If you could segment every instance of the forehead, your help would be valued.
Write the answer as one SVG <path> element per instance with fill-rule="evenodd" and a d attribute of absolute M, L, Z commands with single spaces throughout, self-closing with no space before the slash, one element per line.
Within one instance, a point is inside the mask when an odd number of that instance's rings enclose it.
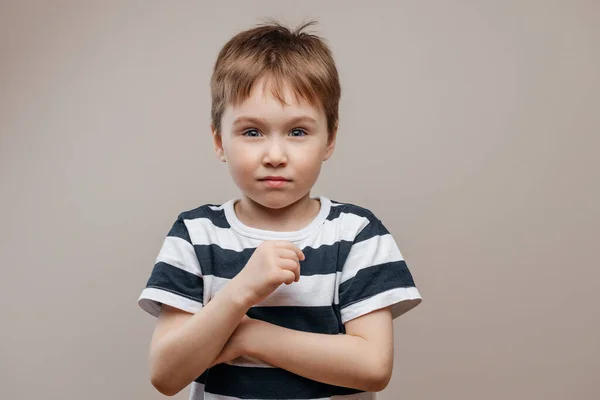
<path fill-rule="evenodd" d="M 320 121 L 325 119 L 325 115 L 320 104 L 313 104 L 297 93 L 289 82 L 285 81 L 278 85 L 273 80 L 263 79 L 256 81 L 248 96 L 244 98 L 240 98 L 237 103 L 231 103 L 226 106 L 223 118 L 234 118 L 240 115 L 259 115 L 265 118 L 286 115 L 297 117 L 304 116 Z"/>

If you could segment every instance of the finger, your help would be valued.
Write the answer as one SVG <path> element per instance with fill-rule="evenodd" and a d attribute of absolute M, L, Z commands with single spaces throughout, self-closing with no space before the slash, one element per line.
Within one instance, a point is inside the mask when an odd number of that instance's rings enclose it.
<path fill-rule="evenodd" d="M 305 258 L 304 254 L 300 248 L 295 245 L 291 242 L 287 242 L 287 244 L 285 247 L 292 250 L 296 253 L 299 260 L 304 260 Z"/>
<path fill-rule="evenodd" d="M 296 263 L 295 268 L 299 271 L 296 275 L 296 281 L 297 283 L 300 279 L 300 264 L 297 253 L 291 249 L 287 248 L 280 248 L 278 251 L 279 256 L 283 259 L 291 260 L 295 262 Z"/>
<path fill-rule="evenodd" d="M 304 260 L 305 256 L 301 249 L 299 248 L 291 242 L 289 241 L 281 240 L 283 241 L 276 241 L 278 246 L 289 249 L 293 250 L 296 253 L 299 260 Z"/>
<path fill-rule="evenodd" d="M 295 261 L 299 261 L 299 258 L 297 252 L 289 248 L 278 248 L 277 253 L 281 258 L 290 259 Z"/>
<path fill-rule="evenodd" d="M 292 271 L 284 269 L 282 269 L 281 272 L 281 280 L 287 285 L 289 285 L 296 281 L 296 274 Z"/>
<path fill-rule="evenodd" d="M 282 259 L 279 265 L 282 270 L 291 271 L 294 275 L 294 280 L 295 282 L 299 281 L 300 277 L 300 269 L 298 261 L 296 261 L 288 259 Z"/>

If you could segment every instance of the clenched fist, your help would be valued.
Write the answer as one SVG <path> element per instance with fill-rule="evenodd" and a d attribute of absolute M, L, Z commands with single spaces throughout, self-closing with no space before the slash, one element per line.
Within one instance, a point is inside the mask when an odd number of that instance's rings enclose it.
<path fill-rule="evenodd" d="M 299 248 L 289 241 L 281 240 L 269 240 L 261 243 L 256 249 L 240 273 L 238 273 L 231 281 L 238 291 L 242 292 L 238 294 L 247 302 L 249 307 L 261 302 L 263 300 L 283 283 L 288 285 L 300 280 L 300 266 L 299 261 L 305 259 L 304 253 Z"/>

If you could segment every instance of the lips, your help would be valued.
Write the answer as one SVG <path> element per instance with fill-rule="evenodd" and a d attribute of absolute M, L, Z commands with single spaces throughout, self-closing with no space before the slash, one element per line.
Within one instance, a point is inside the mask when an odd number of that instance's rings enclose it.
<path fill-rule="evenodd" d="M 267 176 L 267 177 L 259 179 L 260 180 L 278 181 L 289 181 L 289 179 L 283 177 L 277 176 Z"/>

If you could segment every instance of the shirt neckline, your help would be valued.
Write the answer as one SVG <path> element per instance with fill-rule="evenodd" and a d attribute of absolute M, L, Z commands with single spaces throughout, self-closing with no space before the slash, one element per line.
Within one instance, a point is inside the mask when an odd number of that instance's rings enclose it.
<path fill-rule="evenodd" d="M 239 198 L 233 198 L 227 201 L 223 207 L 226 219 L 232 228 L 241 234 L 249 237 L 266 240 L 287 240 L 291 241 L 304 239 L 320 228 L 327 218 L 331 208 L 331 200 L 324 196 L 312 197 L 320 200 L 320 208 L 319 212 L 313 220 L 306 226 L 300 230 L 292 231 L 275 231 L 259 229 L 245 225 L 239 220 L 234 210 L 234 203 L 240 200 Z"/>

